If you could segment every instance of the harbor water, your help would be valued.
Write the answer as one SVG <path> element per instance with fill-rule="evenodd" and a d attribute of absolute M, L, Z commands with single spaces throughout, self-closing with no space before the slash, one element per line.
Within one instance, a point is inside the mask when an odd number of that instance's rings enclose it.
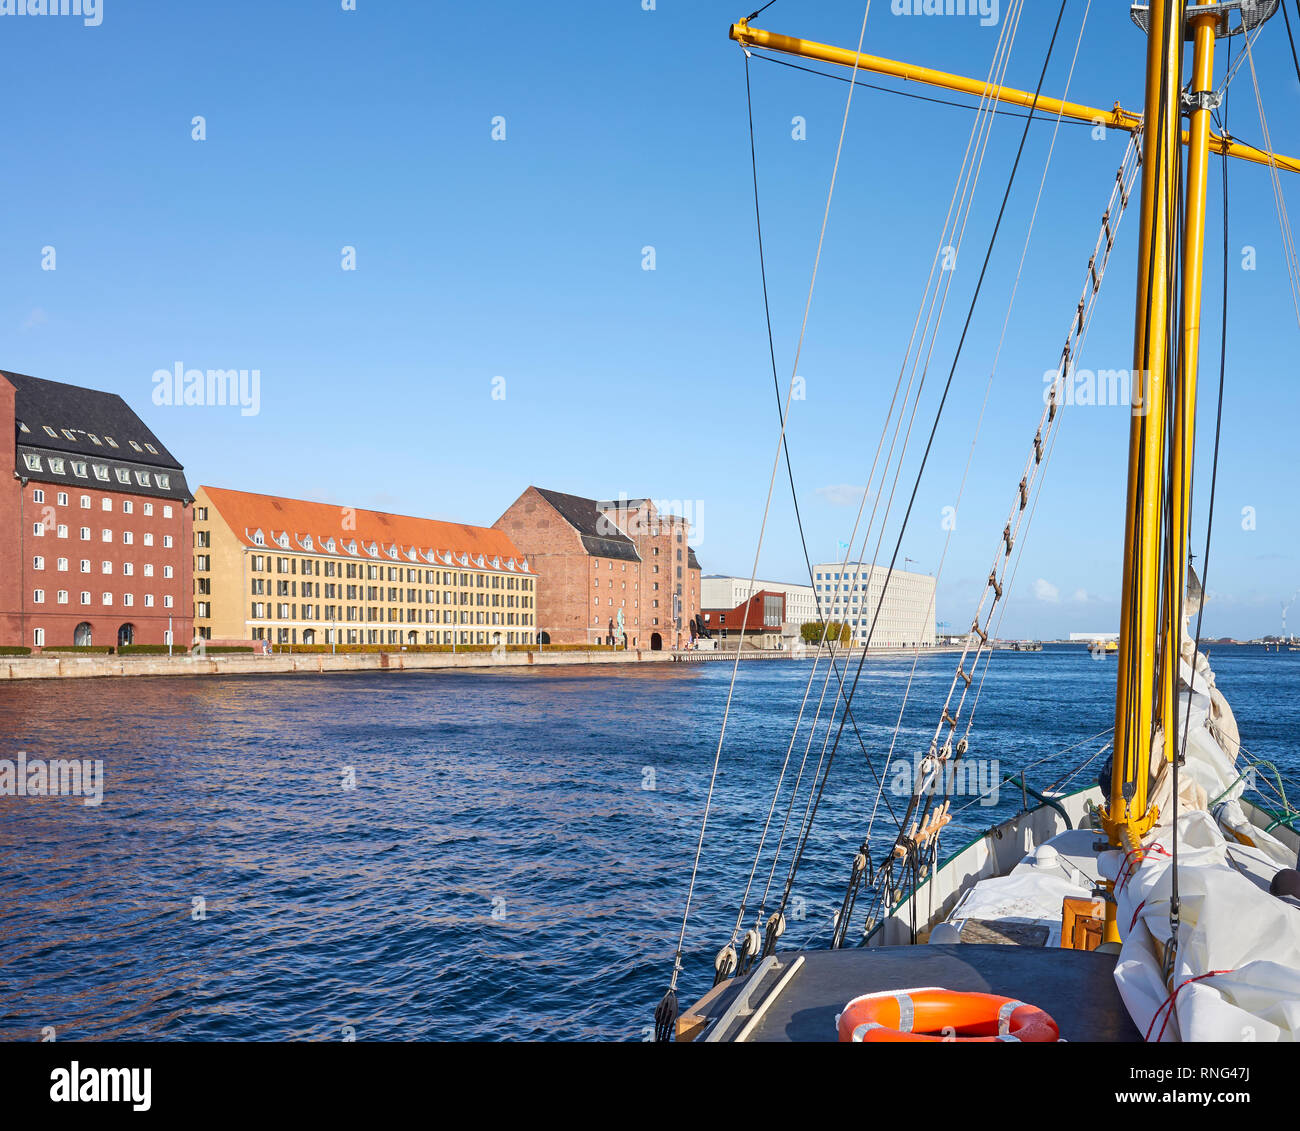
<path fill-rule="evenodd" d="M 156 679 L 53 680 L 0 686 L 0 761 L 77 759 L 102 763 L 102 798 L 0 795 L 0 1039 L 216 1040 L 645 1039 L 669 975 L 733 666 L 716 663 L 592 669 Z M 790 740 L 812 668 L 811 662 L 740 664 L 686 942 L 683 1002 L 709 988 L 713 953 L 730 938 L 787 750 L 790 769 L 746 903 L 745 928 L 778 902 L 814 768 L 826 745 L 826 714 L 808 742 L 825 668 L 819 670 L 797 742 Z M 873 817 L 877 849 L 892 839 L 898 784 L 932 737 L 957 658 L 937 655 L 867 661 L 788 906 L 787 946 L 827 941 L 856 849 Z M 1020 788 L 997 784 L 1024 766 L 1031 788 L 1078 788 L 1095 780 L 1102 758 L 1064 779 L 1101 749 L 1112 721 L 1115 660 L 1050 646 L 1043 653 L 996 653 L 982 688 L 968 756 L 974 769 L 944 842 L 950 851 L 1022 805 Z M 1236 711 L 1245 748 L 1295 780 L 1300 713 L 1300 654 L 1227 646 L 1211 651 L 1219 685 Z M 776 867 L 772 858 L 804 751 L 808 764 Z M 903 690 L 911 682 L 910 704 L 890 755 Z M 879 805 L 875 774 L 886 775 Z"/>

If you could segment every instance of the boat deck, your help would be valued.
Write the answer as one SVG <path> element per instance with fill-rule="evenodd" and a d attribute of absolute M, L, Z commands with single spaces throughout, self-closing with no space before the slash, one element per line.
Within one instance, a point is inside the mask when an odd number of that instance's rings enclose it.
<path fill-rule="evenodd" d="M 761 965 L 729 994 L 719 995 L 709 1012 L 717 1022 L 700 1035 L 708 1041 L 789 1042 L 835 1041 L 835 1018 L 851 998 L 867 993 L 940 986 L 952 991 L 985 992 L 1018 998 L 1043 1008 L 1058 1024 L 1063 1040 L 1074 1042 L 1134 1042 L 1142 1039 L 1121 1002 L 1113 975 L 1115 955 L 1027 946 L 981 944 L 918 945 L 784 953 Z"/>

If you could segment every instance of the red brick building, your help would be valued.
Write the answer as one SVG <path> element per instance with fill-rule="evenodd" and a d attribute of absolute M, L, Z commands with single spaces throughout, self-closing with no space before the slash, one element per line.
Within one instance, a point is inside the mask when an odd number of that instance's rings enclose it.
<path fill-rule="evenodd" d="M 682 516 L 662 513 L 651 499 L 604 502 L 530 486 L 494 524 L 526 555 L 540 578 L 537 627 L 544 643 L 573 644 L 620 642 L 633 649 L 668 650 L 687 647 L 698 632 L 701 568 L 690 545 L 690 522 Z"/>
<path fill-rule="evenodd" d="M 712 638 L 721 642 L 743 635 L 746 642 L 760 649 L 777 649 L 781 643 L 786 612 L 785 593 L 763 590 L 755 594 L 752 598 L 733 609 L 704 609 L 702 615 L 704 626 Z"/>
<path fill-rule="evenodd" d="M 190 645 L 192 636 L 191 559 L 191 496 L 180 464 L 118 395 L 0 370 L 0 464 L 15 470 L 0 486 L 0 644 L 25 646 L 156 644 Z"/>

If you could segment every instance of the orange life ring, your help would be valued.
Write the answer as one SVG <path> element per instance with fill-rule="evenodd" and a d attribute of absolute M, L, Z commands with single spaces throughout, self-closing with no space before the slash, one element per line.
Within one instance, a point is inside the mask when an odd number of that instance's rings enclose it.
<path fill-rule="evenodd" d="M 836 1020 L 840 1042 L 945 1042 L 972 1043 L 995 1042 L 1052 1043 L 1059 1041 L 1059 1028 L 1052 1018 L 1040 1008 L 1016 999 L 983 993 L 954 992 L 940 988 L 869 994 L 850 1001 Z"/>

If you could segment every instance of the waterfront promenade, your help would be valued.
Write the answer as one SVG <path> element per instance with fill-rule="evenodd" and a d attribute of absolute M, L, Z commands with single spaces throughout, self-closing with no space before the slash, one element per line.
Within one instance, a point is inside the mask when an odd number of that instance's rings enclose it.
<path fill-rule="evenodd" d="M 182 653 L 172 656 L 66 656 L 0 657 L 0 681 L 76 678 L 314 674 L 384 671 L 471 670 L 581 666 L 727 662 L 735 661 L 735 650 L 701 651 L 542 651 L 495 653 L 488 651 L 449 653 L 423 653 L 419 652 L 227 654 L 201 656 Z M 812 660 L 816 649 L 799 656 L 788 652 L 746 651 L 740 654 L 744 661 Z M 925 650 L 926 656 L 961 649 L 938 648 Z M 839 658 L 861 656 L 860 650 L 836 653 Z M 892 656 L 913 654 L 882 651 L 871 655 Z"/>

